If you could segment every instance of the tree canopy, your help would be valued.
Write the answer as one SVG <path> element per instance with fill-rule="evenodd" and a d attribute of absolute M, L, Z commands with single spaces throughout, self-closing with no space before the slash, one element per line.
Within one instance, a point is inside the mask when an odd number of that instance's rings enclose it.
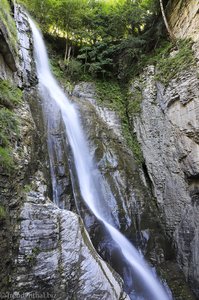
<path fill-rule="evenodd" d="M 44 32 L 65 39 L 65 45 L 62 51 L 65 64 L 69 64 L 71 59 L 77 59 L 83 66 L 83 70 L 94 76 L 116 76 L 122 78 L 128 75 L 129 66 L 133 67 L 143 53 L 151 50 L 158 42 L 164 32 L 160 16 L 159 0 L 20 0 L 37 20 Z"/>

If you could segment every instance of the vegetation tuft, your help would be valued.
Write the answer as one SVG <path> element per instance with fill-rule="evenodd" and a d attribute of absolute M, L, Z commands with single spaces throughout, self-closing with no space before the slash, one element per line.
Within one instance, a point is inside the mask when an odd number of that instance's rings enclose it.
<path fill-rule="evenodd" d="M 22 102 L 22 91 L 7 80 L 0 80 L 0 106 L 4 106 L 8 108 L 14 108 L 14 107 Z"/>
<path fill-rule="evenodd" d="M 185 39 L 183 40 L 179 40 L 177 44 L 179 44 L 177 48 L 173 46 L 173 44 L 167 41 L 161 44 L 161 45 L 153 54 L 149 56 L 145 62 L 145 64 L 154 64 L 157 68 L 157 72 L 156 79 L 166 84 L 173 78 L 177 76 L 181 71 L 188 70 L 196 64 L 196 62 L 192 48 L 193 42 L 189 39 Z"/>
<path fill-rule="evenodd" d="M 137 140 L 135 133 L 132 133 L 131 127 L 129 123 L 127 103 L 127 99 L 128 95 L 125 88 L 121 88 L 118 82 L 114 81 L 103 81 L 97 80 L 99 81 L 95 81 L 97 97 L 98 102 L 103 105 L 110 109 L 112 109 L 117 112 L 121 120 L 122 127 L 122 131 L 128 145 L 132 151 L 138 163 L 141 165 L 143 161 L 143 157 L 142 152 L 140 145 Z M 131 106 L 131 113 L 137 113 L 138 109 L 137 104 L 135 107 Z M 139 97 L 139 102 L 141 101 L 141 97 L 139 93 Z"/>
<path fill-rule="evenodd" d="M 18 119 L 16 114 L 13 110 L 16 106 L 22 102 L 22 91 L 7 80 L 0 80 L 0 166 L 4 171 L 9 172 L 14 168 L 14 165 L 12 153 L 12 148 L 15 142 L 19 138 Z"/>
<path fill-rule="evenodd" d="M 8 173 L 13 170 L 14 166 L 14 165 L 11 149 L 7 147 L 5 148 L 4 148 L 0 146 L 0 167 L 4 169 L 3 170 L 7 173 Z"/>
<path fill-rule="evenodd" d="M 3 207 L 0 203 L 0 220 L 4 220 L 5 219 L 7 214 L 6 215 L 6 211 L 4 207 L 4 205 Z"/>

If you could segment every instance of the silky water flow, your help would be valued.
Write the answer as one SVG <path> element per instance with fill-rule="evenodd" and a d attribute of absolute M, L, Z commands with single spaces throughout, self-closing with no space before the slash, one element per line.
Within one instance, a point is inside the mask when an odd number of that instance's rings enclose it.
<path fill-rule="evenodd" d="M 155 274 L 136 249 L 118 230 L 115 226 L 111 211 L 107 211 L 107 209 L 101 201 L 101 194 L 99 186 L 99 179 L 101 185 L 103 185 L 103 181 L 95 164 L 92 160 L 87 143 L 75 106 L 70 102 L 53 76 L 49 66 L 46 48 L 41 34 L 34 23 L 30 17 L 29 22 L 33 33 L 34 51 L 37 73 L 39 81 L 39 88 L 42 100 L 50 101 L 49 106 L 51 101 L 56 103 L 60 110 L 65 127 L 69 143 L 72 150 L 75 168 L 81 196 L 92 213 L 104 227 L 112 240 L 117 246 L 121 255 L 125 260 L 128 265 L 128 268 L 132 269 L 133 278 L 131 278 L 133 283 L 134 279 L 139 283 L 139 290 L 134 287 L 128 292 L 131 299 L 142 300 L 171 300 L 172 298 L 170 291 L 163 286 L 158 279 Z M 52 177 L 54 193 L 56 194 L 56 186 L 55 181 Z"/>

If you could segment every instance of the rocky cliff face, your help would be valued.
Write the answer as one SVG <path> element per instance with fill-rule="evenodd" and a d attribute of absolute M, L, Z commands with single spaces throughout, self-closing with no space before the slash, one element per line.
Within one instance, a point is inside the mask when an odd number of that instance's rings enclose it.
<path fill-rule="evenodd" d="M 141 76 L 139 80 L 134 82 L 131 87 L 132 94 L 138 88 L 142 95 L 141 111 L 139 116 L 133 118 L 133 127 L 137 134 L 138 139 L 141 145 L 148 172 L 153 188 L 153 192 L 156 198 L 167 233 L 171 238 L 176 249 L 178 264 L 182 269 L 187 279 L 191 284 L 196 294 L 199 295 L 199 267 L 198 263 L 199 259 L 199 211 L 198 207 L 199 191 L 199 141 L 198 137 L 199 131 L 199 94 L 198 87 L 199 83 L 198 74 L 198 68 L 199 54 L 198 49 L 199 37 L 198 32 L 199 16 L 198 12 L 199 8 L 199 3 L 196 1 L 177 1 L 169 1 L 167 9 L 170 26 L 177 38 L 192 38 L 195 42 L 193 46 L 195 53 L 196 61 L 196 65 L 189 70 L 182 72 L 176 76 L 165 86 L 156 80 L 156 74 L 157 70 L 152 66 L 148 67 Z"/>
<path fill-rule="evenodd" d="M 189 71 L 184 72 L 173 79 L 165 86 L 155 80 L 155 68 L 151 65 L 145 71 L 141 77 L 139 87 L 142 92 L 143 98 L 140 115 L 134 118 L 134 126 L 140 143 L 142 148 L 148 172 L 153 187 L 153 191 L 156 198 L 167 233 L 172 239 L 176 249 L 178 262 L 186 277 L 191 283 L 197 295 L 199 292 L 199 267 L 198 269 L 199 254 L 198 250 L 199 244 L 199 211 L 198 207 L 199 193 L 199 147 L 198 143 L 199 121 L 199 99 L 197 69 L 196 67 Z M 135 83 L 132 87 L 132 93 L 135 88 Z"/>
<path fill-rule="evenodd" d="M 18 30 L 19 48 L 19 58 L 17 62 L 9 47 L 9 42 L 1 31 L 5 45 L 5 52 L 1 54 L 0 66 L 2 71 L 0 75 L 1 82 L 10 82 L 15 86 L 19 86 L 23 91 L 23 101 L 15 105 L 13 115 L 18 118 L 18 135 L 9 144 L 11 151 L 9 155 L 13 160 L 13 167 L 8 170 L 1 164 L 0 187 L 1 196 L 0 205 L 0 221 L 1 225 L 0 236 L 1 247 L 0 251 L 1 261 L 1 274 L 0 287 L 2 297 L 8 295 L 14 299 L 29 299 L 29 297 L 36 297 L 54 299 L 129 299 L 122 289 L 122 280 L 98 255 L 93 247 L 88 235 L 80 218 L 72 212 L 60 209 L 49 200 L 51 184 L 44 122 L 41 111 L 41 105 L 37 89 L 37 81 L 32 54 L 32 44 L 29 26 L 26 17 L 19 7 L 16 7 L 15 16 Z M 13 58 L 8 60 L 7 52 Z M 12 67 L 17 65 L 17 70 Z M 0 110 L 4 109 L 1 105 Z"/>
<path fill-rule="evenodd" d="M 42 178 L 42 173 L 37 172 L 36 176 L 32 182 L 35 188 L 26 194 L 25 202 L 20 213 L 20 231 L 19 250 L 12 281 L 13 293 L 25 294 L 24 299 L 28 298 L 28 294 L 42 295 L 52 299 L 110 299 L 129 299 L 121 290 L 121 281 L 98 255 L 92 245 L 89 237 L 80 218 L 75 214 L 69 211 L 60 209 L 47 198 L 44 194 L 46 187 Z"/>
<path fill-rule="evenodd" d="M 116 223 L 120 229 L 146 256 L 152 265 L 156 266 L 160 273 L 166 280 L 169 286 L 177 299 L 194 299 L 191 292 L 186 286 L 182 273 L 175 263 L 175 257 L 169 240 L 164 233 L 165 222 L 162 227 L 162 222 L 159 217 L 160 213 L 156 206 L 155 200 L 152 195 L 150 181 L 147 174 L 135 160 L 132 153 L 128 148 L 122 133 L 120 119 L 115 112 L 98 103 L 95 85 L 91 83 L 82 83 L 75 86 L 73 93 L 73 100 L 79 107 L 79 113 L 89 141 L 91 152 L 97 163 L 107 187 L 106 191 L 109 195 L 108 204 L 111 209 Z M 114 249 L 98 230 L 93 219 L 83 211 L 84 218 L 94 243 L 101 255 L 107 259 L 117 270 L 122 275 L 123 270 L 111 260 L 111 255 Z M 153 149 L 151 149 L 151 159 L 153 160 Z M 169 209 L 168 215 L 173 210 Z M 143 140 L 147 143 L 144 135 Z M 149 111 L 149 116 L 151 116 L 151 111 Z M 156 166 L 157 161 L 153 161 Z M 100 235 L 100 239 L 95 239 Z M 178 287 L 176 289 L 176 282 Z"/>
<path fill-rule="evenodd" d="M 23 101 L 12 108 L 18 117 L 19 135 L 13 138 L 10 145 L 15 167 L 8 172 L 1 165 L 0 184 L 0 245 L 0 260 L 2 268 L 0 283 L 1 292 L 10 292 L 13 298 L 29 299 L 31 295 L 54 299 L 129 299 L 123 291 L 121 278 L 99 256 L 95 250 L 80 217 L 70 210 L 76 211 L 68 164 L 64 162 L 68 154 L 63 137 L 63 128 L 59 112 L 54 106 L 47 109 L 55 114 L 50 123 L 43 119 L 41 104 L 37 88 L 37 81 L 32 55 L 32 43 L 30 31 L 26 17 L 18 6 L 15 12 L 20 47 L 18 60 L 15 57 L 4 27 L 0 25 L 1 30 L 0 37 L 5 49 L 0 55 L 0 79 L 9 81 L 23 90 Z M 143 171 L 136 162 L 123 137 L 120 120 L 116 113 L 99 105 L 96 100 L 96 93 L 93 84 L 83 83 L 75 87 L 72 100 L 78 105 L 81 118 L 90 145 L 91 153 L 101 171 L 105 185 L 104 193 L 109 195 L 107 204 L 111 209 L 115 222 L 122 232 L 141 249 L 151 263 L 157 267 L 162 277 L 173 283 L 172 289 L 177 299 L 195 299 L 184 283 L 182 274 L 175 263 L 175 257 L 164 231 L 165 226 L 167 234 L 177 247 L 178 260 L 186 276 L 193 284 L 198 282 L 197 254 L 198 236 L 198 143 L 198 122 L 196 110 L 198 97 L 197 78 L 193 72 L 186 72 L 171 82 L 167 88 L 155 83 L 154 74 L 155 70 L 151 66 L 142 77 L 143 101 L 141 115 L 132 121 L 142 147 L 146 163 Z M 96 221 L 83 206 L 76 204 L 82 215 L 95 245 L 100 254 L 122 274 L 123 270 L 119 263 L 111 260 L 113 249 L 108 239 L 102 236 Z M 58 195 L 63 210 L 53 203 L 52 186 L 51 177 L 53 171 L 55 175 Z M 54 158 L 54 169 L 50 166 L 47 147 Z M 51 133 L 46 141 L 46 129 Z"/>
<path fill-rule="evenodd" d="M 198 1 L 192 0 L 176 0 L 174 1 L 169 1 L 167 8 L 168 20 L 173 31 L 176 37 L 179 38 L 191 37 L 194 41 L 198 41 L 199 39 L 199 34 L 198 30 L 199 22 L 199 5 Z"/>

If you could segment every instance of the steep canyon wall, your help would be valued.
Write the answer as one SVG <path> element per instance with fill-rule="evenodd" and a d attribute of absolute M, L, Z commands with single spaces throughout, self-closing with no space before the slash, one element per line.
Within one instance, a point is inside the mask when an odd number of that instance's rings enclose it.
<path fill-rule="evenodd" d="M 130 88 L 133 95 L 138 88 L 142 95 L 141 112 L 139 116 L 134 117 L 133 127 L 137 134 L 138 139 L 141 145 L 147 168 L 152 184 L 154 193 L 167 233 L 172 239 L 177 252 L 177 260 L 187 279 L 191 284 L 197 295 L 199 295 L 199 193 L 199 85 L 198 68 L 199 54 L 198 50 L 199 38 L 199 5 L 198 1 L 170 1 L 167 7 L 168 19 L 172 30 L 177 38 L 192 38 L 195 42 L 193 46 L 195 53 L 196 63 L 187 70 L 178 74 L 165 85 L 156 79 L 158 70 L 153 66 L 147 67 L 138 80 L 134 82 Z"/>

